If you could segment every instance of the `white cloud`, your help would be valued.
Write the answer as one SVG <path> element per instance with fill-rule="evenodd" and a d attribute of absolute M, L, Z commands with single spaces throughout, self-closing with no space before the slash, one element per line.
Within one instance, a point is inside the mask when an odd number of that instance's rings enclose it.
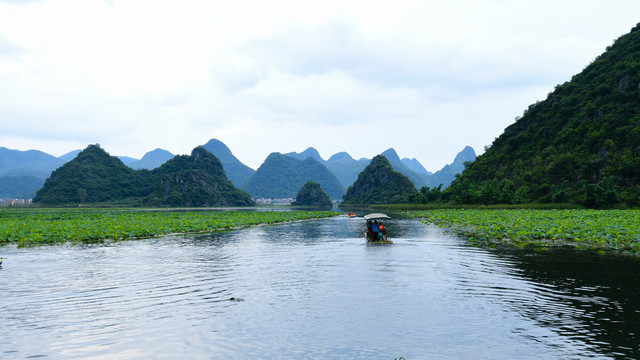
<path fill-rule="evenodd" d="M 24 48 L 9 40 L 4 37 L 0 34 L 0 61 L 6 62 L 10 61 L 11 62 L 22 62 L 22 56 L 25 52 Z"/>
<path fill-rule="evenodd" d="M 163 0 L 87 1 L 41 0 L 22 7 L 15 1 L 0 0 L 0 113 L 2 117 L 0 145 L 18 148 L 34 147 L 60 155 L 78 144 L 101 143 L 110 153 L 139 157 L 158 146 L 175 153 L 185 153 L 214 136 L 227 144 L 241 160 L 256 168 L 271 151 L 301 151 L 312 145 L 326 158 L 339 151 L 347 151 L 355 157 L 371 157 L 393 146 L 402 157 L 416 157 L 431 171 L 437 170 L 467 144 L 480 152 L 529 105 L 584 68 L 614 40 L 635 25 L 640 8 L 638 1 L 616 0 L 608 2 L 567 0 L 403 1 L 392 2 L 328 1 L 312 3 L 293 1 L 246 1 L 224 2 Z M 364 134 L 370 128 L 380 129 L 384 136 L 373 141 Z"/>
<path fill-rule="evenodd" d="M 25 5 L 30 3 L 34 3 L 39 1 L 41 0 L 0 0 L 0 2 L 12 4 L 21 5 Z"/>

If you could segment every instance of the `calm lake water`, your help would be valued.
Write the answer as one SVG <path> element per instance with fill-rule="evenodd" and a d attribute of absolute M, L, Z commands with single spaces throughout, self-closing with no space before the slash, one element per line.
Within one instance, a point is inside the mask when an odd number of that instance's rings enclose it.
<path fill-rule="evenodd" d="M 200 235 L 174 236 L 97 245 L 49 246 L 28 249 L 0 248 L 0 256 L 5 258 L 0 274 L 0 359 L 149 359 L 164 358 L 203 359 L 413 359 L 505 359 L 640 358 L 640 260 L 575 253 L 534 254 L 522 251 L 502 252 L 471 247 L 463 239 L 413 220 L 394 220 L 387 222 L 394 245 L 366 245 L 363 236 L 364 219 L 340 217 Z"/>

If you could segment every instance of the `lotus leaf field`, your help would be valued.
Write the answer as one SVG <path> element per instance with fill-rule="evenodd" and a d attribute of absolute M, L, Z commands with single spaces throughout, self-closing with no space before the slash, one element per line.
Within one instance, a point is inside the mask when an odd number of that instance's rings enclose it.
<path fill-rule="evenodd" d="M 440 209 L 425 211 L 412 211 L 404 213 L 409 217 L 418 218 L 425 223 L 432 223 L 465 236 L 472 242 L 493 247 L 500 245 L 532 246 L 545 249 L 557 246 L 569 246 L 580 249 L 611 250 L 636 255 L 640 255 L 640 210 L 552 210 L 512 209 L 508 210 L 486 209 Z"/>
<path fill-rule="evenodd" d="M 118 210 L 84 209 L 0 209 L 0 245 L 15 244 L 22 246 L 42 244 L 54 244 L 68 242 L 93 242 L 107 240 L 119 240 L 135 238 L 144 238 L 173 233 L 200 233 L 258 225 L 334 216 L 340 214 L 332 211 L 160 211 L 125 209 Z"/>

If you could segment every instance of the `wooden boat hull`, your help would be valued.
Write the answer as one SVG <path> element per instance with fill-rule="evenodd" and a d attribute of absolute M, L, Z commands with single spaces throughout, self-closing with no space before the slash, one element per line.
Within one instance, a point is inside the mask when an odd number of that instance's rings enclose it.
<path fill-rule="evenodd" d="M 372 244 L 393 244 L 393 241 L 389 240 L 380 240 L 378 241 L 367 241 L 367 243 Z"/>
<path fill-rule="evenodd" d="M 382 239 L 375 239 L 370 236 L 368 232 L 365 232 L 365 237 L 368 243 L 377 244 L 393 244 L 393 241 L 389 240 L 386 235 L 383 235 Z"/>

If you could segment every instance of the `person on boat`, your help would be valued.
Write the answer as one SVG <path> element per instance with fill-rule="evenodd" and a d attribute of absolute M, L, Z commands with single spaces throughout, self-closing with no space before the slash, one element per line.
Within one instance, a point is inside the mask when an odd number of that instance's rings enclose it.
<path fill-rule="evenodd" d="M 372 226 L 373 236 L 373 240 L 376 240 L 376 242 L 379 238 L 379 225 L 377 221 L 378 220 L 375 220 Z"/>
<path fill-rule="evenodd" d="M 380 223 L 379 226 L 379 233 L 382 239 L 386 236 L 387 232 L 386 228 L 384 227 L 382 223 Z"/>

